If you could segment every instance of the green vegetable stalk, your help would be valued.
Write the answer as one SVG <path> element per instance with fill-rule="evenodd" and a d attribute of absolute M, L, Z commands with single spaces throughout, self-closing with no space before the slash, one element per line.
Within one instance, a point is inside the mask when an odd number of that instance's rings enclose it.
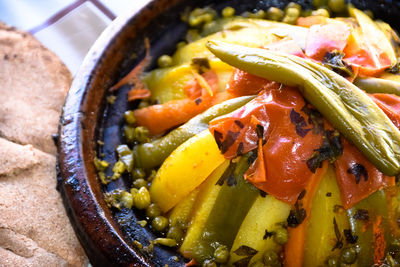
<path fill-rule="evenodd" d="M 159 166 L 178 146 L 193 136 L 208 128 L 208 123 L 213 119 L 217 117 L 231 112 L 244 105 L 254 98 L 254 96 L 244 96 L 229 100 L 214 106 L 193 118 L 185 124 L 174 130 L 165 136 L 154 141 L 135 146 L 134 151 L 137 167 L 148 169 Z"/>
<path fill-rule="evenodd" d="M 400 132 L 378 106 L 360 89 L 344 78 L 330 70 L 313 62 L 298 57 L 264 49 L 252 48 L 215 41 L 208 41 L 207 46 L 215 55 L 225 62 L 252 74 L 291 86 L 298 86 L 305 99 L 315 106 L 324 117 L 342 134 L 349 140 L 382 172 L 391 177 L 400 173 Z"/>
<path fill-rule="evenodd" d="M 400 83 L 396 81 L 389 80 L 377 78 L 367 77 L 369 78 L 357 77 L 359 78 L 355 79 L 354 84 L 368 93 L 383 93 L 394 94 L 400 96 Z"/>

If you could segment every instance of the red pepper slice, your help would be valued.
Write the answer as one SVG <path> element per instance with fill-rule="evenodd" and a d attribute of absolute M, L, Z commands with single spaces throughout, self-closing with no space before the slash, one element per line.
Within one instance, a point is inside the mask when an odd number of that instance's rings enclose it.
<path fill-rule="evenodd" d="M 259 137 L 263 137 L 265 143 L 259 151 L 259 156 L 244 177 L 257 187 L 283 201 L 294 204 L 298 196 L 308 183 L 313 174 L 305 163 L 322 143 L 322 134 L 313 134 L 311 130 L 312 126 L 308 123 L 307 116 L 301 109 L 305 106 L 305 101 L 297 89 L 288 87 L 280 89 L 273 88 L 263 92 L 255 99 L 240 109 L 222 118 L 212 121 L 209 128 L 214 135 L 225 157 L 230 158 L 237 156 L 238 152 L 245 153 L 259 146 Z M 262 136 L 257 131 L 257 125 L 253 121 L 258 121 L 263 130 Z M 296 122 L 292 122 L 294 116 Z"/>
<path fill-rule="evenodd" d="M 351 208 L 352 206 L 376 191 L 385 187 L 394 185 L 394 177 L 389 177 L 382 174 L 372 163 L 368 161 L 360 151 L 346 140 L 342 137 L 343 153 L 335 162 L 337 179 L 341 194 L 342 202 L 345 209 Z"/>
<path fill-rule="evenodd" d="M 336 23 L 320 24 L 311 26 L 307 35 L 305 52 L 307 56 L 315 60 L 322 61 L 328 52 L 339 51 L 343 51 L 347 43 L 347 40 L 350 34 L 350 28 L 346 23 Z"/>

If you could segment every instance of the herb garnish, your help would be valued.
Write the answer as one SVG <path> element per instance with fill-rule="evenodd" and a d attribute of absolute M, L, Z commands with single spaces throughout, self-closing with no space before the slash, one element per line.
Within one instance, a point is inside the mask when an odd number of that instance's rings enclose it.
<path fill-rule="evenodd" d="M 305 195 L 306 194 L 306 190 L 303 190 L 299 195 L 299 196 L 295 204 L 294 205 L 294 210 L 291 210 L 287 219 L 288 226 L 294 228 L 301 224 L 304 220 L 306 217 L 306 211 L 303 207 L 302 209 L 302 205 L 300 201 Z"/>
<path fill-rule="evenodd" d="M 266 228 L 265 233 L 263 237 L 263 240 L 265 240 L 272 237 L 274 234 L 275 236 L 275 232 L 273 231 L 269 232 Z"/>
<path fill-rule="evenodd" d="M 315 173 L 316 169 L 322 167 L 322 163 L 327 159 L 331 164 L 336 160 L 338 156 L 342 155 L 343 151 L 343 146 L 342 146 L 339 133 L 336 131 L 325 131 L 323 136 L 323 140 L 322 144 L 319 148 L 314 150 L 315 151 L 311 158 L 306 161 L 307 165 L 311 172 Z"/>
<path fill-rule="evenodd" d="M 308 104 L 307 104 L 300 110 L 303 112 L 307 115 L 308 115 L 308 123 L 312 125 L 313 125 L 312 132 L 314 134 L 319 134 L 323 132 L 324 130 L 324 119 L 320 112 L 317 110 L 308 106 Z"/>
<path fill-rule="evenodd" d="M 351 244 L 355 244 L 358 240 L 358 236 L 357 235 L 353 235 L 351 229 L 344 229 L 343 231 L 345 238 L 346 236 L 346 241 Z"/>
<path fill-rule="evenodd" d="M 343 246 L 343 238 L 341 234 L 335 218 L 334 216 L 333 221 L 334 228 L 336 239 L 336 243 L 332 249 L 333 252 L 336 249 L 341 249 Z"/>
<path fill-rule="evenodd" d="M 256 132 L 258 139 L 263 139 L 264 132 L 264 128 L 261 124 L 257 124 L 256 127 Z"/>
<path fill-rule="evenodd" d="M 244 128 L 244 124 L 239 120 L 235 120 L 234 122 L 239 128 L 243 129 Z"/>
<path fill-rule="evenodd" d="M 244 154 L 243 153 L 244 147 L 243 142 L 240 142 L 237 149 L 236 154 L 236 156 L 240 156 Z"/>
<path fill-rule="evenodd" d="M 196 70 L 197 73 L 202 74 L 207 71 L 210 70 L 211 66 L 210 68 L 209 60 L 206 58 L 193 58 L 191 63 L 191 67 L 195 70 Z"/>
<path fill-rule="evenodd" d="M 354 73 L 352 67 L 344 61 L 343 60 L 343 59 L 345 55 L 343 52 L 335 50 L 335 51 L 326 53 L 322 62 L 325 65 L 329 67 L 335 72 L 344 77 L 353 77 Z"/>
<path fill-rule="evenodd" d="M 353 218 L 357 220 L 368 221 L 369 219 L 369 214 L 368 210 L 364 209 L 357 209 L 354 215 L 353 214 Z"/>
<path fill-rule="evenodd" d="M 304 137 L 305 137 L 307 133 L 312 129 L 310 128 L 304 128 L 308 126 L 307 125 L 305 118 L 299 113 L 292 109 L 290 113 L 290 119 L 293 124 L 294 124 L 296 132 L 299 136 Z"/>
<path fill-rule="evenodd" d="M 240 133 L 241 132 L 233 132 L 229 130 L 228 129 L 225 140 L 220 143 L 220 147 L 219 147 L 222 154 L 225 154 L 233 144 L 234 144 L 238 137 Z M 218 142 L 217 143 L 218 145 Z"/>
<path fill-rule="evenodd" d="M 355 176 L 355 180 L 356 184 L 359 184 L 360 180 L 361 182 L 361 177 L 364 177 L 364 181 L 367 181 L 368 179 L 368 173 L 366 168 L 362 165 L 358 163 L 354 163 L 356 164 L 352 164 L 352 165 L 347 171 L 347 173 L 351 174 Z"/>
<path fill-rule="evenodd" d="M 222 186 L 226 180 L 228 185 L 232 183 L 232 179 L 236 181 L 235 177 L 234 177 L 233 173 L 236 167 L 236 163 L 235 163 L 231 161 L 228 167 L 224 172 L 216 183 L 216 185 L 218 185 Z"/>
<path fill-rule="evenodd" d="M 238 267 L 242 267 L 248 266 L 249 263 L 252 257 L 257 254 L 258 251 L 252 248 L 245 245 L 243 245 L 233 252 L 234 253 L 239 256 L 247 256 L 233 263 L 234 266 Z"/>

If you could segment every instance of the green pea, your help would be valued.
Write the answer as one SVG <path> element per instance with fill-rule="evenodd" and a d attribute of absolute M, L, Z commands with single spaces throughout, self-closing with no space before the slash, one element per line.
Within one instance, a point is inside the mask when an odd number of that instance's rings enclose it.
<path fill-rule="evenodd" d="M 123 116 L 126 123 L 130 125 L 134 124 L 135 122 L 136 124 L 136 118 L 133 111 L 131 110 L 127 110 L 129 111 L 124 112 L 124 116 Z"/>
<path fill-rule="evenodd" d="M 175 240 L 179 243 L 181 242 L 184 236 L 184 233 L 180 227 L 175 226 L 171 226 L 168 231 L 167 234 L 167 238 L 170 238 Z"/>
<path fill-rule="evenodd" d="M 135 128 L 134 128 L 130 126 L 125 126 L 124 129 L 124 135 L 126 140 L 128 144 L 133 144 L 135 141 Z"/>
<path fill-rule="evenodd" d="M 161 214 L 161 210 L 159 206 L 155 203 L 152 203 L 147 207 L 146 212 L 146 216 L 151 219 L 152 219 L 160 215 Z"/>
<path fill-rule="evenodd" d="M 112 171 L 113 169 L 113 174 L 112 179 L 114 180 L 118 179 L 121 175 L 123 173 L 126 171 L 127 167 L 122 161 L 118 160 L 114 165 Z"/>
<path fill-rule="evenodd" d="M 340 12 L 346 9 L 346 4 L 345 0 L 329 0 L 328 3 L 329 8 L 334 12 Z"/>
<path fill-rule="evenodd" d="M 163 55 L 159 57 L 157 61 L 159 67 L 162 68 L 170 67 L 171 66 L 173 61 L 172 60 L 171 56 L 167 55 Z"/>
<path fill-rule="evenodd" d="M 274 21 L 281 21 L 284 15 L 284 12 L 280 9 L 276 7 L 271 7 L 267 10 L 266 17 L 267 15 L 267 19 Z"/>
<path fill-rule="evenodd" d="M 144 178 L 146 175 L 145 171 L 143 169 L 139 168 L 135 168 L 131 171 L 132 177 L 134 180 Z"/>
<path fill-rule="evenodd" d="M 159 232 L 161 232 L 166 229 L 166 228 L 168 225 L 168 219 L 163 216 L 156 216 L 152 221 L 151 226 L 152 224 L 153 229 L 154 229 Z"/>
<path fill-rule="evenodd" d="M 292 25 L 296 24 L 298 17 L 294 17 L 286 16 L 282 19 L 282 22 L 288 24 L 292 24 Z"/>
<path fill-rule="evenodd" d="M 176 46 L 177 49 L 179 49 L 187 45 L 187 42 L 183 41 L 179 42 Z"/>
<path fill-rule="evenodd" d="M 312 3 L 315 8 L 319 8 L 323 6 L 326 6 L 328 0 L 313 0 Z"/>
<path fill-rule="evenodd" d="M 221 25 L 219 24 L 215 21 L 212 21 L 205 24 L 204 23 L 203 29 L 201 34 L 204 36 L 207 36 L 220 30 L 221 30 Z"/>
<path fill-rule="evenodd" d="M 351 264 L 355 262 L 357 258 L 357 252 L 355 248 L 353 247 L 347 247 L 349 248 L 344 248 L 341 253 L 340 258 L 341 262 L 348 264 Z"/>
<path fill-rule="evenodd" d="M 214 252 L 214 258 L 217 263 L 219 263 L 223 264 L 227 262 L 229 258 L 229 251 L 227 247 L 223 245 L 221 245 L 217 247 Z"/>
<path fill-rule="evenodd" d="M 217 267 L 217 264 L 212 260 L 205 260 L 202 265 L 202 267 Z"/>
<path fill-rule="evenodd" d="M 200 16 L 200 17 L 203 23 L 207 23 L 212 21 L 214 18 L 214 16 L 210 13 L 206 13 Z"/>
<path fill-rule="evenodd" d="M 222 15 L 224 18 L 233 17 L 235 13 L 235 9 L 233 7 L 227 6 L 229 7 L 225 7 L 222 11 Z"/>
<path fill-rule="evenodd" d="M 306 17 L 311 16 L 312 12 L 312 10 L 310 9 L 305 9 L 307 10 L 303 10 L 301 13 L 302 18 L 303 17 Z"/>
<path fill-rule="evenodd" d="M 125 207 L 129 209 L 131 209 L 133 205 L 133 198 L 132 194 L 128 193 L 130 192 L 123 191 L 121 194 L 121 200 L 120 200 L 122 205 Z"/>
<path fill-rule="evenodd" d="M 280 263 L 279 260 L 278 254 L 275 251 L 271 250 L 266 250 L 263 255 L 263 261 L 265 265 L 270 266 L 274 266 Z"/>
<path fill-rule="evenodd" d="M 148 185 L 147 181 L 142 178 L 140 178 L 136 180 L 133 183 L 133 187 L 139 189 L 142 187 L 146 187 L 147 189 Z"/>
<path fill-rule="evenodd" d="M 170 247 L 175 247 L 177 244 L 176 240 L 168 238 L 157 238 L 154 240 L 154 244 L 157 244 Z"/>
<path fill-rule="evenodd" d="M 134 201 L 134 206 L 138 209 L 145 209 L 150 205 L 151 201 L 150 195 L 147 189 L 148 188 L 142 187 L 138 190 L 137 194 L 135 194 L 133 199 Z"/>
<path fill-rule="evenodd" d="M 202 22 L 201 18 L 200 17 L 190 16 L 189 15 L 189 19 L 188 22 L 191 27 L 195 27 L 199 26 Z"/>
<path fill-rule="evenodd" d="M 329 11 L 327 9 L 323 8 L 319 8 L 319 9 L 312 11 L 311 15 L 314 16 L 322 16 L 327 17 L 329 18 L 330 16 Z"/>
<path fill-rule="evenodd" d="M 301 12 L 302 8 L 300 4 L 293 2 L 291 2 L 287 4 L 284 10 L 287 14 L 287 10 L 291 8 L 295 8 L 298 9 L 299 13 Z"/>
<path fill-rule="evenodd" d="M 285 15 L 288 16 L 293 17 L 297 17 L 301 14 L 300 13 L 299 9 L 295 8 L 289 8 L 285 11 Z"/>
<path fill-rule="evenodd" d="M 109 163 L 107 161 L 98 159 L 96 156 L 94 159 L 94 164 L 97 171 L 101 172 L 106 170 L 109 165 Z"/>
<path fill-rule="evenodd" d="M 133 204 L 133 195 L 128 192 L 123 190 L 117 189 L 113 190 L 113 191 L 105 193 L 105 199 L 109 207 L 114 207 L 120 209 L 123 207 L 127 208 L 131 208 Z"/>
<path fill-rule="evenodd" d="M 337 258 L 335 257 L 329 257 L 327 261 L 327 263 L 328 267 L 337 267 L 339 266 L 339 262 Z"/>
<path fill-rule="evenodd" d="M 298 18 L 300 14 L 300 11 L 296 8 L 289 8 L 288 10 L 287 8 L 286 14 L 283 19 L 282 22 L 289 24 L 294 24 L 296 23 Z"/>
<path fill-rule="evenodd" d="M 135 188 L 131 188 L 130 191 L 130 192 L 134 197 L 138 192 L 139 190 Z"/>
<path fill-rule="evenodd" d="M 250 15 L 250 18 L 261 19 L 267 18 L 266 17 L 266 12 L 263 10 L 258 10 L 258 11 Z"/>
<path fill-rule="evenodd" d="M 144 143 L 149 141 L 149 131 L 146 127 L 142 126 L 140 126 L 135 128 L 135 136 L 136 140 L 140 143 Z"/>
<path fill-rule="evenodd" d="M 280 245 L 284 245 L 288 240 L 288 231 L 284 228 L 279 228 L 275 231 L 274 240 L 275 242 Z"/>
<path fill-rule="evenodd" d="M 105 173 L 103 172 L 98 172 L 99 180 L 100 180 L 102 184 L 106 185 L 110 182 Z"/>

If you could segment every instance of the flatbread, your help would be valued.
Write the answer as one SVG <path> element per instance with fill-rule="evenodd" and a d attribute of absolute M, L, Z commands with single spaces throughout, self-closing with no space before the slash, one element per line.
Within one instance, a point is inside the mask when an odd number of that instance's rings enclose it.
<path fill-rule="evenodd" d="M 58 58 L 31 35 L 0 23 L 0 136 L 14 142 L 21 144 L 31 144 L 42 151 L 54 154 L 56 153 L 56 149 L 52 142 L 52 134 L 56 133 L 60 113 L 69 87 L 72 79 L 71 74 L 65 66 Z"/>
<path fill-rule="evenodd" d="M 87 258 L 74 232 L 67 216 L 59 193 L 56 189 L 56 148 L 50 135 L 57 132 L 58 121 L 68 88 L 72 80 L 71 75 L 61 61 L 52 53 L 45 48 L 31 35 L 0 24 L 0 186 L 0 266 L 84 266 L 88 264 Z"/>

